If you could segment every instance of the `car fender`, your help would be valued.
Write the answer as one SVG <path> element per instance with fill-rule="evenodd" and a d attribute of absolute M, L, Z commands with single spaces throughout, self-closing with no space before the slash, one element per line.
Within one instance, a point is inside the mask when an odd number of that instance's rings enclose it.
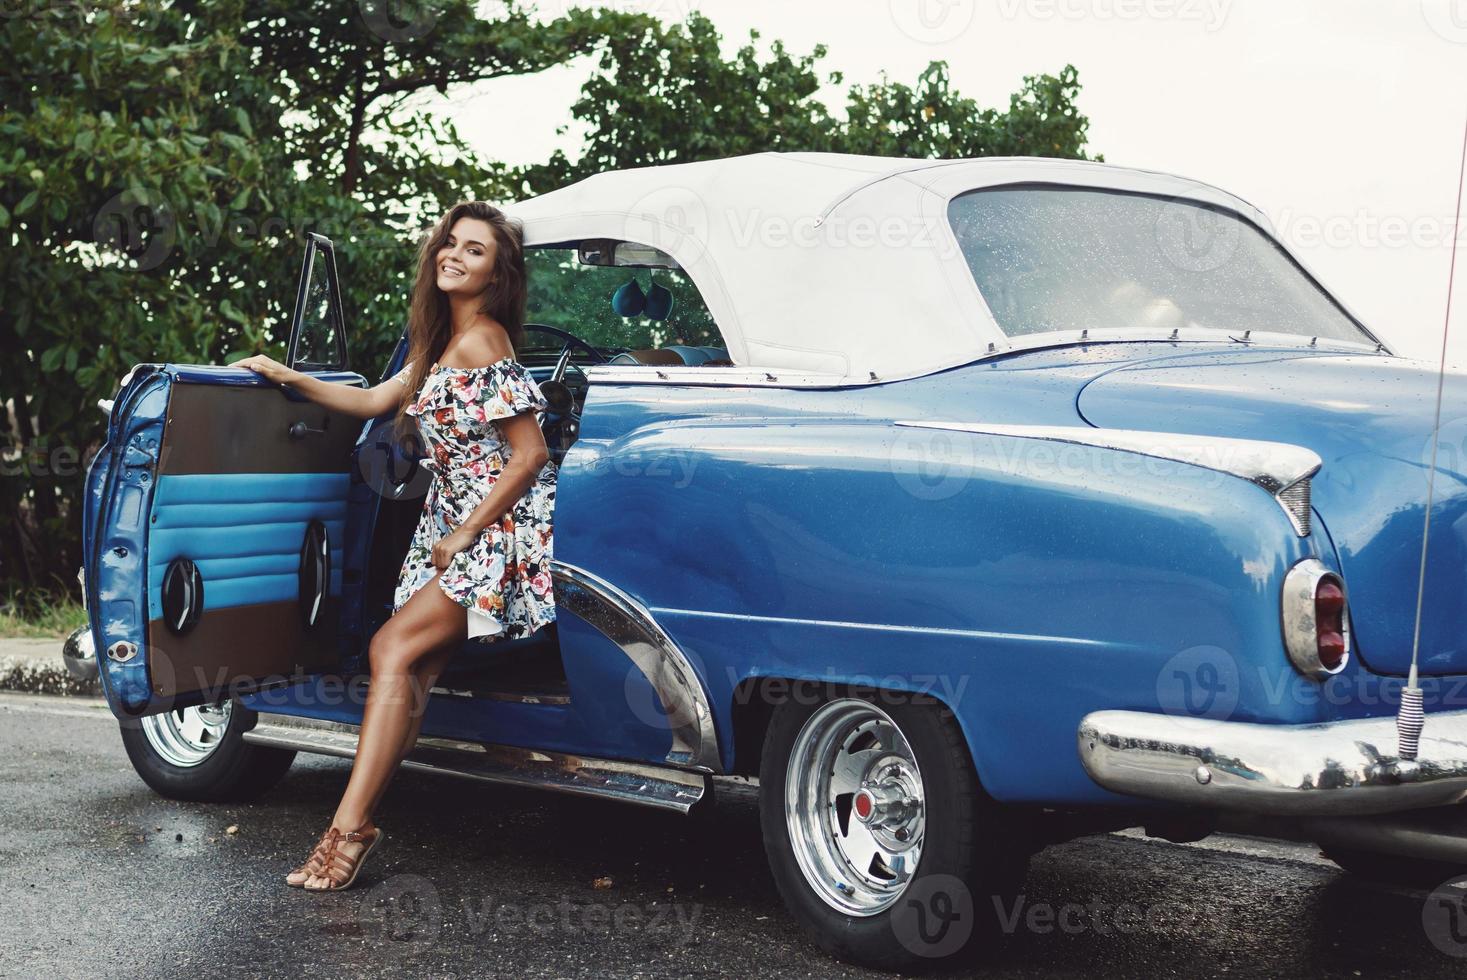
<path fill-rule="evenodd" d="M 893 421 L 787 417 L 664 420 L 580 451 L 567 465 L 600 465 L 598 509 L 618 519 L 557 528 L 598 559 L 597 572 L 638 598 L 685 653 L 710 693 L 726 768 L 733 768 L 731 719 L 736 694 L 749 678 L 776 677 L 922 691 L 949 704 L 965 730 L 981 779 L 1000 799 L 1063 799 L 1103 795 L 1084 775 L 1074 748 L 1075 727 L 1086 712 L 1102 707 L 1161 708 L 1192 696 L 1248 720 L 1307 721 L 1322 709 L 1277 696 L 1278 677 L 1289 670 L 1279 636 L 1278 597 L 1283 574 L 1315 545 L 1295 532 L 1283 509 L 1254 483 L 1216 469 L 1116 448 L 898 425 Z"/>

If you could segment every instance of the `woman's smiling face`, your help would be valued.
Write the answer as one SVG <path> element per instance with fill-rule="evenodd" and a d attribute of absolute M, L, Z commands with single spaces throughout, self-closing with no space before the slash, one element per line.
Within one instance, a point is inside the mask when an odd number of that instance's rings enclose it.
<path fill-rule="evenodd" d="M 439 290 L 452 295 L 476 296 L 483 293 L 491 282 L 496 249 L 496 241 L 490 225 L 483 220 L 462 216 L 452 226 L 447 242 L 439 249 L 435 259 L 436 279 Z"/>

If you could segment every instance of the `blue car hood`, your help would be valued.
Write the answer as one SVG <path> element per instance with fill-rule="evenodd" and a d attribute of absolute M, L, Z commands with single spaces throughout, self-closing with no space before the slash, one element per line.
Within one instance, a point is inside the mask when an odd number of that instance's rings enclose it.
<path fill-rule="evenodd" d="M 1437 381 L 1436 365 L 1383 355 L 1271 350 L 1217 349 L 1133 363 L 1096 377 L 1082 389 L 1077 408 L 1096 427 L 1155 430 L 1260 439 L 1298 444 L 1313 449 L 1325 462 L 1313 485 L 1313 508 L 1337 550 L 1349 595 L 1356 650 L 1367 666 L 1380 673 L 1405 674 L 1410 662 Z M 1432 674 L 1467 673 L 1467 633 L 1460 618 L 1467 601 L 1467 375 L 1451 372 L 1446 376 L 1421 638 L 1420 670 Z"/>

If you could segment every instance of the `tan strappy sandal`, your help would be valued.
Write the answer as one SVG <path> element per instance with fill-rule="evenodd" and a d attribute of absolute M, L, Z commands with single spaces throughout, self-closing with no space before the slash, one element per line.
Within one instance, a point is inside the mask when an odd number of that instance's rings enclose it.
<path fill-rule="evenodd" d="M 327 885 L 315 888 L 303 884 L 303 891 L 318 891 L 345 890 L 353 885 L 365 860 L 385 836 L 380 830 L 368 822 L 356 830 L 344 833 L 332 827 L 323 842 L 326 846 L 321 858 L 321 867 L 314 874 L 327 880 Z M 338 846 L 343 842 L 364 843 L 365 847 L 358 855 L 352 856 L 341 851 Z"/>
<path fill-rule="evenodd" d="M 315 846 L 305 862 L 288 874 L 285 880 L 288 886 L 300 888 L 311 876 L 319 874 L 324 866 L 324 856 L 330 848 L 330 842 L 341 832 L 329 827 Z"/>

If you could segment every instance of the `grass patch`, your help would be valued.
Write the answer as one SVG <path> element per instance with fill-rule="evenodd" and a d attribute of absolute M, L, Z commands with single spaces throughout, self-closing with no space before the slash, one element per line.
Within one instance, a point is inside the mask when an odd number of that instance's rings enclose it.
<path fill-rule="evenodd" d="M 0 594 L 0 636 L 30 638 L 63 638 L 76 628 L 87 623 L 87 614 L 80 602 L 67 593 L 39 588 L 22 589 L 12 586 Z"/>

